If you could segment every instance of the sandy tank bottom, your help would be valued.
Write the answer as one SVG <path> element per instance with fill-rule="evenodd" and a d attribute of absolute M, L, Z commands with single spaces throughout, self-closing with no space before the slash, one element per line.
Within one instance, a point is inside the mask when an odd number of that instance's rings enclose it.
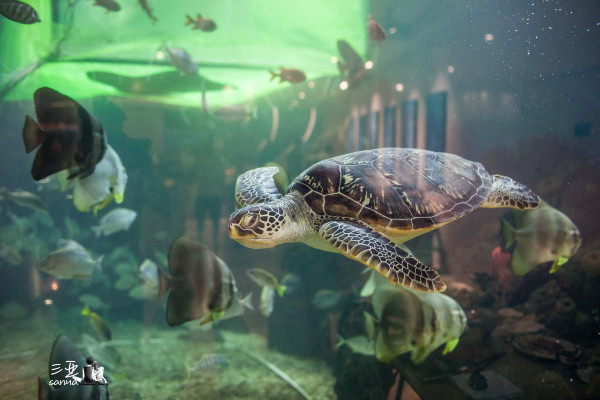
<path fill-rule="evenodd" d="M 204 330 L 186 327 L 173 329 L 152 327 L 144 329 L 135 320 L 113 324 L 113 346 L 121 356 L 121 361 L 113 371 L 105 367 L 105 374 L 112 376 L 113 382 L 109 384 L 112 399 L 138 399 L 142 400 L 188 398 L 229 399 L 303 399 L 301 394 L 251 355 L 256 355 L 285 373 L 314 399 L 336 399 L 334 388 L 335 379 L 326 363 L 287 355 L 267 350 L 264 337 L 254 334 L 240 333 L 224 330 Z M 43 377 L 47 382 L 49 375 L 48 362 L 52 344 L 58 333 L 64 333 L 81 349 L 81 333 L 55 330 L 55 324 L 52 316 L 39 312 L 24 319 L 13 321 L 4 321 L 0 326 L 1 337 L 0 360 L 0 399 L 37 399 L 37 377 Z M 228 367 L 220 370 L 187 373 L 186 366 L 195 366 L 205 354 L 222 354 L 228 361 Z"/>

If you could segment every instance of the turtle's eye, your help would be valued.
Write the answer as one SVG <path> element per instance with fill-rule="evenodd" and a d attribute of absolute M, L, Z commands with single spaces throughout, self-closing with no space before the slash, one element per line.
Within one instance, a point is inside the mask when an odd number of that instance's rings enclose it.
<path fill-rule="evenodd" d="M 257 223 L 258 217 L 256 214 L 248 213 L 241 218 L 239 223 L 242 228 L 247 228 L 251 227 Z"/>

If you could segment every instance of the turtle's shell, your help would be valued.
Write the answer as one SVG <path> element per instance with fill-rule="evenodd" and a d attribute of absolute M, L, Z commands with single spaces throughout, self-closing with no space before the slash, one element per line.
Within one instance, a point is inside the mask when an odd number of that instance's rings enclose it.
<path fill-rule="evenodd" d="M 487 198 L 491 190 L 492 178 L 480 163 L 467 160 L 456 155 L 415 149 L 387 148 L 356 152 L 321 161 L 308 168 L 289 185 L 288 192 L 298 192 L 315 213 L 328 219 L 353 219 L 361 221 L 377 230 L 400 235 L 416 230 L 429 230 L 456 219 L 480 206 Z"/>

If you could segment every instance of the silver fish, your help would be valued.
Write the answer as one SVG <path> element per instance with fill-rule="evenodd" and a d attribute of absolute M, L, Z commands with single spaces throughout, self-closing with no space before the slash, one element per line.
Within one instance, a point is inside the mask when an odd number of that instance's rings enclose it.
<path fill-rule="evenodd" d="M 114 233 L 124 230 L 128 230 L 135 219 L 138 213 L 129 209 L 119 207 L 112 210 L 101 218 L 99 226 L 91 227 L 97 238 L 103 235 L 108 236 Z"/>
<path fill-rule="evenodd" d="M 336 347 L 340 347 L 343 345 L 347 345 L 355 353 L 370 356 L 375 355 L 375 341 L 370 339 L 363 335 L 356 336 L 348 339 L 344 339 L 341 335 L 338 335 L 339 342 L 337 343 Z"/>
<path fill-rule="evenodd" d="M 51 253 L 39 263 L 38 269 L 55 276 L 60 279 L 77 278 L 87 278 L 91 276 L 95 268 L 101 270 L 102 256 L 95 260 L 91 258 L 87 250 L 74 247 L 74 246 L 61 248 Z"/>
<path fill-rule="evenodd" d="M 223 121 L 228 122 L 247 123 L 251 119 L 256 117 L 256 108 L 250 110 L 243 106 L 239 105 L 230 105 L 228 106 L 223 106 L 219 107 L 214 111 L 213 115 L 217 118 Z"/>
<path fill-rule="evenodd" d="M 9 191 L 7 188 L 3 187 L 0 190 L 0 200 L 7 200 L 18 206 L 32 209 L 38 211 L 46 212 L 46 207 L 40 197 L 30 192 L 20 190 L 14 191 Z"/>
<path fill-rule="evenodd" d="M 170 48 L 166 46 L 162 46 L 159 50 L 166 52 L 169 60 L 170 64 L 174 66 L 182 73 L 188 75 L 198 75 L 198 66 L 188 52 L 181 48 Z"/>
<path fill-rule="evenodd" d="M 266 286 L 262 288 L 260 299 L 259 308 L 264 316 L 269 317 L 273 310 L 274 306 L 275 291 Z"/>
<path fill-rule="evenodd" d="M 516 275 L 523 275 L 542 263 L 554 261 L 549 273 L 554 273 L 575 254 L 581 245 L 581 237 L 577 226 L 563 213 L 542 201 L 538 208 L 525 211 L 513 212 L 516 223 L 516 229 L 506 219 L 502 219 L 502 231 L 507 249 L 514 243 L 515 247 L 511 259 L 511 266 Z"/>
<path fill-rule="evenodd" d="M 203 356 L 201 360 L 193 367 L 188 369 L 189 372 L 197 372 L 208 371 L 221 370 L 226 368 L 230 365 L 226 357 L 220 354 L 208 354 Z"/>

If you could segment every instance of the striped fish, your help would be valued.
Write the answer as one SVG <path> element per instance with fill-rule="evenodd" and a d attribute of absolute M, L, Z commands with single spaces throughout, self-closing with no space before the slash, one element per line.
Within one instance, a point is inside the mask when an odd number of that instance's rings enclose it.
<path fill-rule="evenodd" d="M 218 354 L 207 354 L 193 367 L 188 369 L 189 372 L 215 372 L 227 368 L 229 365 L 229 363 L 225 356 Z"/>
<path fill-rule="evenodd" d="M 16 0 L 0 0 L 0 14 L 4 15 L 8 19 L 24 24 L 32 24 L 40 21 L 39 17 L 37 13 L 34 8 L 27 4 Z"/>
<path fill-rule="evenodd" d="M 453 350 L 458 343 L 459 338 L 466 326 L 466 316 L 460 305 L 450 297 L 440 293 L 424 293 L 401 287 L 393 287 L 389 285 L 382 285 L 377 287 L 372 298 L 373 308 L 378 319 L 377 323 L 370 314 L 366 316 L 365 325 L 369 337 L 375 339 L 375 355 L 380 362 L 389 362 L 399 355 L 410 352 L 411 361 L 417 364 L 422 363 L 430 353 L 445 343 L 444 355 Z"/>
<path fill-rule="evenodd" d="M 539 207 L 533 210 L 513 212 L 516 227 L 512 226 L 506 219 L 502 219 L 502 232 L 506 247 L 509 248 L 515 244 L 511 259 L 511 265 L 514 273 L 518 275 L 524 275 L 538 265 L 547 262 L 554 262 L 549 273 L 554 273 L 574 255 L 581 245 L 581 235 L 576 225 L 564 214 L 543 201 Z"/>

